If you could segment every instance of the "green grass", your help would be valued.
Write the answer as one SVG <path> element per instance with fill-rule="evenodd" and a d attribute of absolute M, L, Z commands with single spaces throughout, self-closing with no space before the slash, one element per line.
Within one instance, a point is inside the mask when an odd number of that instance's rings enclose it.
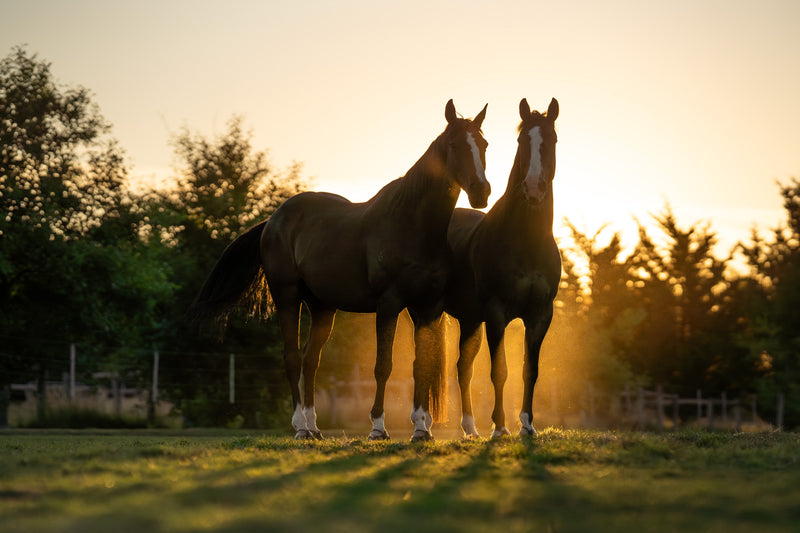
<path fill-rule="evenodd" d="M 452 440 L 418 444 L 401 441 L 373 443 L 358 439 L 339 438 L 299 443 L 287 437 L 237 431 L 206 432 L 0 431 L 0 530 L 7 532 L 94 531 L 355 531 L 500 531 L 797 531 L 800 527 L 800 435 L 791 433 L 711 433 L 693 430 L 666 434 L 546 429 L 535 439 L 508 438 L 497 442 Z"/>

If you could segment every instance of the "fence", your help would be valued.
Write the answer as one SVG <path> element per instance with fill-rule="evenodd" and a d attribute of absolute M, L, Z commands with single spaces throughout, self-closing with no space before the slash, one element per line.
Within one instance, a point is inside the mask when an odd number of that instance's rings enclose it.
<path fill-rule="evenodd" d="M 535 414 L 538 425 L 559 425 L 563 427 L 598 426 L 630 426 L 638 428 L 654 427 L 659 430 L 679 427 L 688 423 L 707 428 L 723 427 L 741 430 L 744 424 L 764 424 L 757 414 L 758 402 L 755 394 L 746 399 L 730 398 L 724 392 L 718 397 L 709 397 L 698 390 L 691 398 L 667 393 L 659 385 L 655 391 L 627 388 L 616 394 L 601 394 L 590 383 L 583 398 L 570 406 L 559 395 L 559 387 L 553 382 L 548 393 L 536 392 L 546 402 L 538 402 Z M 150 389 L 125 387 L 117 375 L 110 373 L 93 373 L 94 382 L 102 381 L 105 385 L 89 387 L 76 380 L 76 346 L 71 344 L 69 352 L 69 370 L 60 381 L 49 381 L 45 387 L 45 395 L 41 394 L 42 383 L 11 384 L 10 393 L 18 398 L 22 395 L 27 401 L 65 401 L 74 404 L 80 400 L 85 404 L 90 395 L 107 400 L 94 402 L 112 415 L 133 411 L 139 413 L 153 406 L 161 413 L 169 412 L 169 403 L 159 401 L 159 374 L 160 356 L 158 351 L 153 351 L 152 380 Z M 332 427 L 341 427 L 364 422 L 376 387 L 373 380 L 360 378 L 355 366 L 351 378 L 339 381 L 319 390 L 317 406 L 319 413 Z M 395 399 L 397 413 L 390 413 L 391 402 L 387 402 L 387 419 L 392 417 L 406 421 L 410 412 L 409 401 L 413 396 L 413 381 L 394 378 L 388 382 L 387 399 Z M 231 405 L 236 404 L 236 356 L 230 353 L 227 371 L 228 400 Z M 783 394 L 777 394 L 774 427 L 783 430 L 785 399 Z M 457 382 L 450 377 L 449 409 L 460 412 Z M 485 398 L 482 403 L 493 402 L 492 398 Z M 687 416 L 687 407 L 695 416 Z M 8 396 L 8 392 L 0 391 L 2 395 Z M 0 413 L 1 426 L 4 413 Z"/>

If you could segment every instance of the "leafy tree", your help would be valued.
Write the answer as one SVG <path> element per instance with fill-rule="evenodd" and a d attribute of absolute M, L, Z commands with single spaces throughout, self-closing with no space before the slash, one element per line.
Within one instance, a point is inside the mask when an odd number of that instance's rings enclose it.
<path fill-rule="evenodd" d="M 601 246 L 598 242 L 605 226 L 590 236 L 576 228 L 571 222 L 565 221 L 570 233 L 571 246 L 563 246 L 563 274 L 554 321 L 545 343 L 546 352 L 551 352 L 551 346 L 560 352 L 554 365 L 567 379 L 559 379 L 560 389 L 575 398 L 581 396 L 588 382 L 602 390 L 616 393 L 623 385 L 637 381 L 626 361 L 625 354 L 633 331 L 639 320 L 632 298 L 629 261 L 623 258 L 620 234 L 614 232 L 607 245 Z"/>
<path fill-rule="evenodd" d="M 787 224 L 772 231 L 772 239 L 763 239 L 754 229 L 750 243 L 739 245 L 750 269 L 749 276 L 738 279 L 739 297 L 742 303 L 745 328 L 739 338 L 741 345 L 747 350 L 749 369 L 758 369 L 756 386 L 763 405 L 774 416 L 775 399 L 778 393 L 785 393 L 791 400 L 786 403 L 786 423 L 790 426 L 800 425 L 800 407 L 797 401 L 800 396 L 800 182 L 794 178 L 789 184 L 779 186 L 787 214 Z"/>
<path fill-rule="evenodd" d="M 124 190 L 128 173 L 123 155 L 87 89 L 64 87 L 54 81 L 49 64 L 18 46 L 0 62 L 0 262 L 0 335 L 3 339 L 2 374 L 4 380 L 29 380 L 34 366 L 43 380 L 48 369 L 61 370 L 66 364 L 66 345 L 70 342 L 82 342 L 82 366 L 100 365 L 109 353 L 112 360 L 123 345 L 140 346 L 157 322 L 156 304 L 173 292 L 164 272 L 138 237 L 134 198 Z"/>
<path fill-rule="evenodd" d="M 163 217 L 151 231 L 169 235 L 172 271 L 180 276 L 173 279 L 178 289 L 168 314 L 175 319 L 174 334 L 167 344 L 172 353 L 166 355 L 163 382 L 175 384 L 169 394 L 179 402 L 186 417 L 196 424 L 217 424 L 229 422 L 236 415 L 243 416 L 247 425 L 270 424 L 269 415 L 288 409 L 288 389 L 283 368 L 281 338 L 275 321 L 258 324 L 243 316 L 232 317 L 222 343 L 213 335 L 189 331 L 179 323 L 213 266 L 227 245 L 250 226 L 266 218 L 284 201 L 306 186 L 300 175 L 300 167 L 297 163 L 284 172 L 274 172 L 270 166 L 266 152 L 255 150 L 252 144 L 252 133 L 244 131 L 241 117 L 233 117 L 228 123 L 227 132 L 210 139 L 185 129 L 172 139 L 178 164 L 178 187 L 162 197 Z M 228 356 L 236 353 L 237 388 L 241 391 L 234 406 L 228 405 Z M 190 365 L 180 362 L 188 357 L 196 358 Z M 207 353 L 203 357 L 190 354 Z"/>

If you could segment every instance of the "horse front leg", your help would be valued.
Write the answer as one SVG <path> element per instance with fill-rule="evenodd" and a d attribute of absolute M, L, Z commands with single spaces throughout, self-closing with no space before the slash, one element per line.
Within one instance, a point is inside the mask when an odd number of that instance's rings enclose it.
<path fill-rule="evenodd" d="M 303 413 L 305 417 L 308 431 L 313 438 L 322 439 L 322 435 L 317 425 L 317 415 L 315 409 L 315 378 L 319 366 L 322 348 L 328 340 L 332 331 L 335 314 L 335 310 L 328 310 L 312 309 L 311 314 L 311 324 L 309 338 L 303 358 L 302 373 L 304 382 L 303 391 L 304 400 Z"/>
<path fill-rule="evenodd" d="M 386 384 L 392 370 L 392 351 L 399 312 L 391 310 L 383 311 L 379 310 L 376 314 L 376 326 L 377 348 L 374 375 L 376 382 L 376 390 L 374 402 L 369 415 L 373 425 L 372 429 L 368 436 L 368 440 L 386 440 L 390 438 L 385 426 L 385 418 L 384 403 Z"/>
<path fill-rule="evenodd" d="M 413 367 L 414 387 L 414 402 L 411 420 L 414 425 L 414 431 L 411 442 L 433 440 L 431 430 L 433 419 L 431 411 L 438 415 L 446 409 L 445 386 L 445 358 L 444 333 L 445 321 L 442 313 L 436 319 L 426 320 L 411 316 L 415 324 L 415 358 Z"/>
<path fill-rule="evenodd" d="M 473 375 L 473 365 L 480 348 L 482 331 L 480 324 L 473 324 L 461 323 L 461 336 L 459 340 L 459 357 L 457 363 L 457 369 L 462 411 L 461 425 L 465 438 L 479 438 L 475 423 L 471 393 L 471 382 Z"/>
<path fill-rule="evenodd" d="M 521 424 L 520 435 L 535 436 L 537 433 L 533 426 L 533 410 L 532 406 L 534 389 L 538 377 L 540 348 L 553 316 L 552 304 L 542 314 L 529 320 L 525 320 L 525 355 L 523 367 L 523 378 L 524 384 L 522 408 L 519 416 Z"/>
<path fill-rule="evenodd" d="M 505 425 L 504 402 L 504 386 L 508 375 L 504 344 L 505 324 L 500 320 L 495 320 L 486 324 L 486 333 L 491 362 L 491 380 L 493 385 L 495 398 L 492 419 L 494 426 L 492 437 L 494 439 L 511 434 Z"/>

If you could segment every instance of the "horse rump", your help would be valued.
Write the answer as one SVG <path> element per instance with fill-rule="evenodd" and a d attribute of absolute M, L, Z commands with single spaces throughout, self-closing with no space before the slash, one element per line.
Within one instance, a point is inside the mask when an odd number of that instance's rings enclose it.
<path fill-rule="evenodd" d="M 266 220 L 248 230 L 233 241 L 223 252 L 205 281 L 200 291 L 186 313 L 186 319 L 189 324 L 199 328 L 213 324 L 221 337 L 231 313 L 240 309 L 246 311 L 252 316 L 266 316 L 273 308 L 261 262 L 260 251 L 260 241 Z"/>

